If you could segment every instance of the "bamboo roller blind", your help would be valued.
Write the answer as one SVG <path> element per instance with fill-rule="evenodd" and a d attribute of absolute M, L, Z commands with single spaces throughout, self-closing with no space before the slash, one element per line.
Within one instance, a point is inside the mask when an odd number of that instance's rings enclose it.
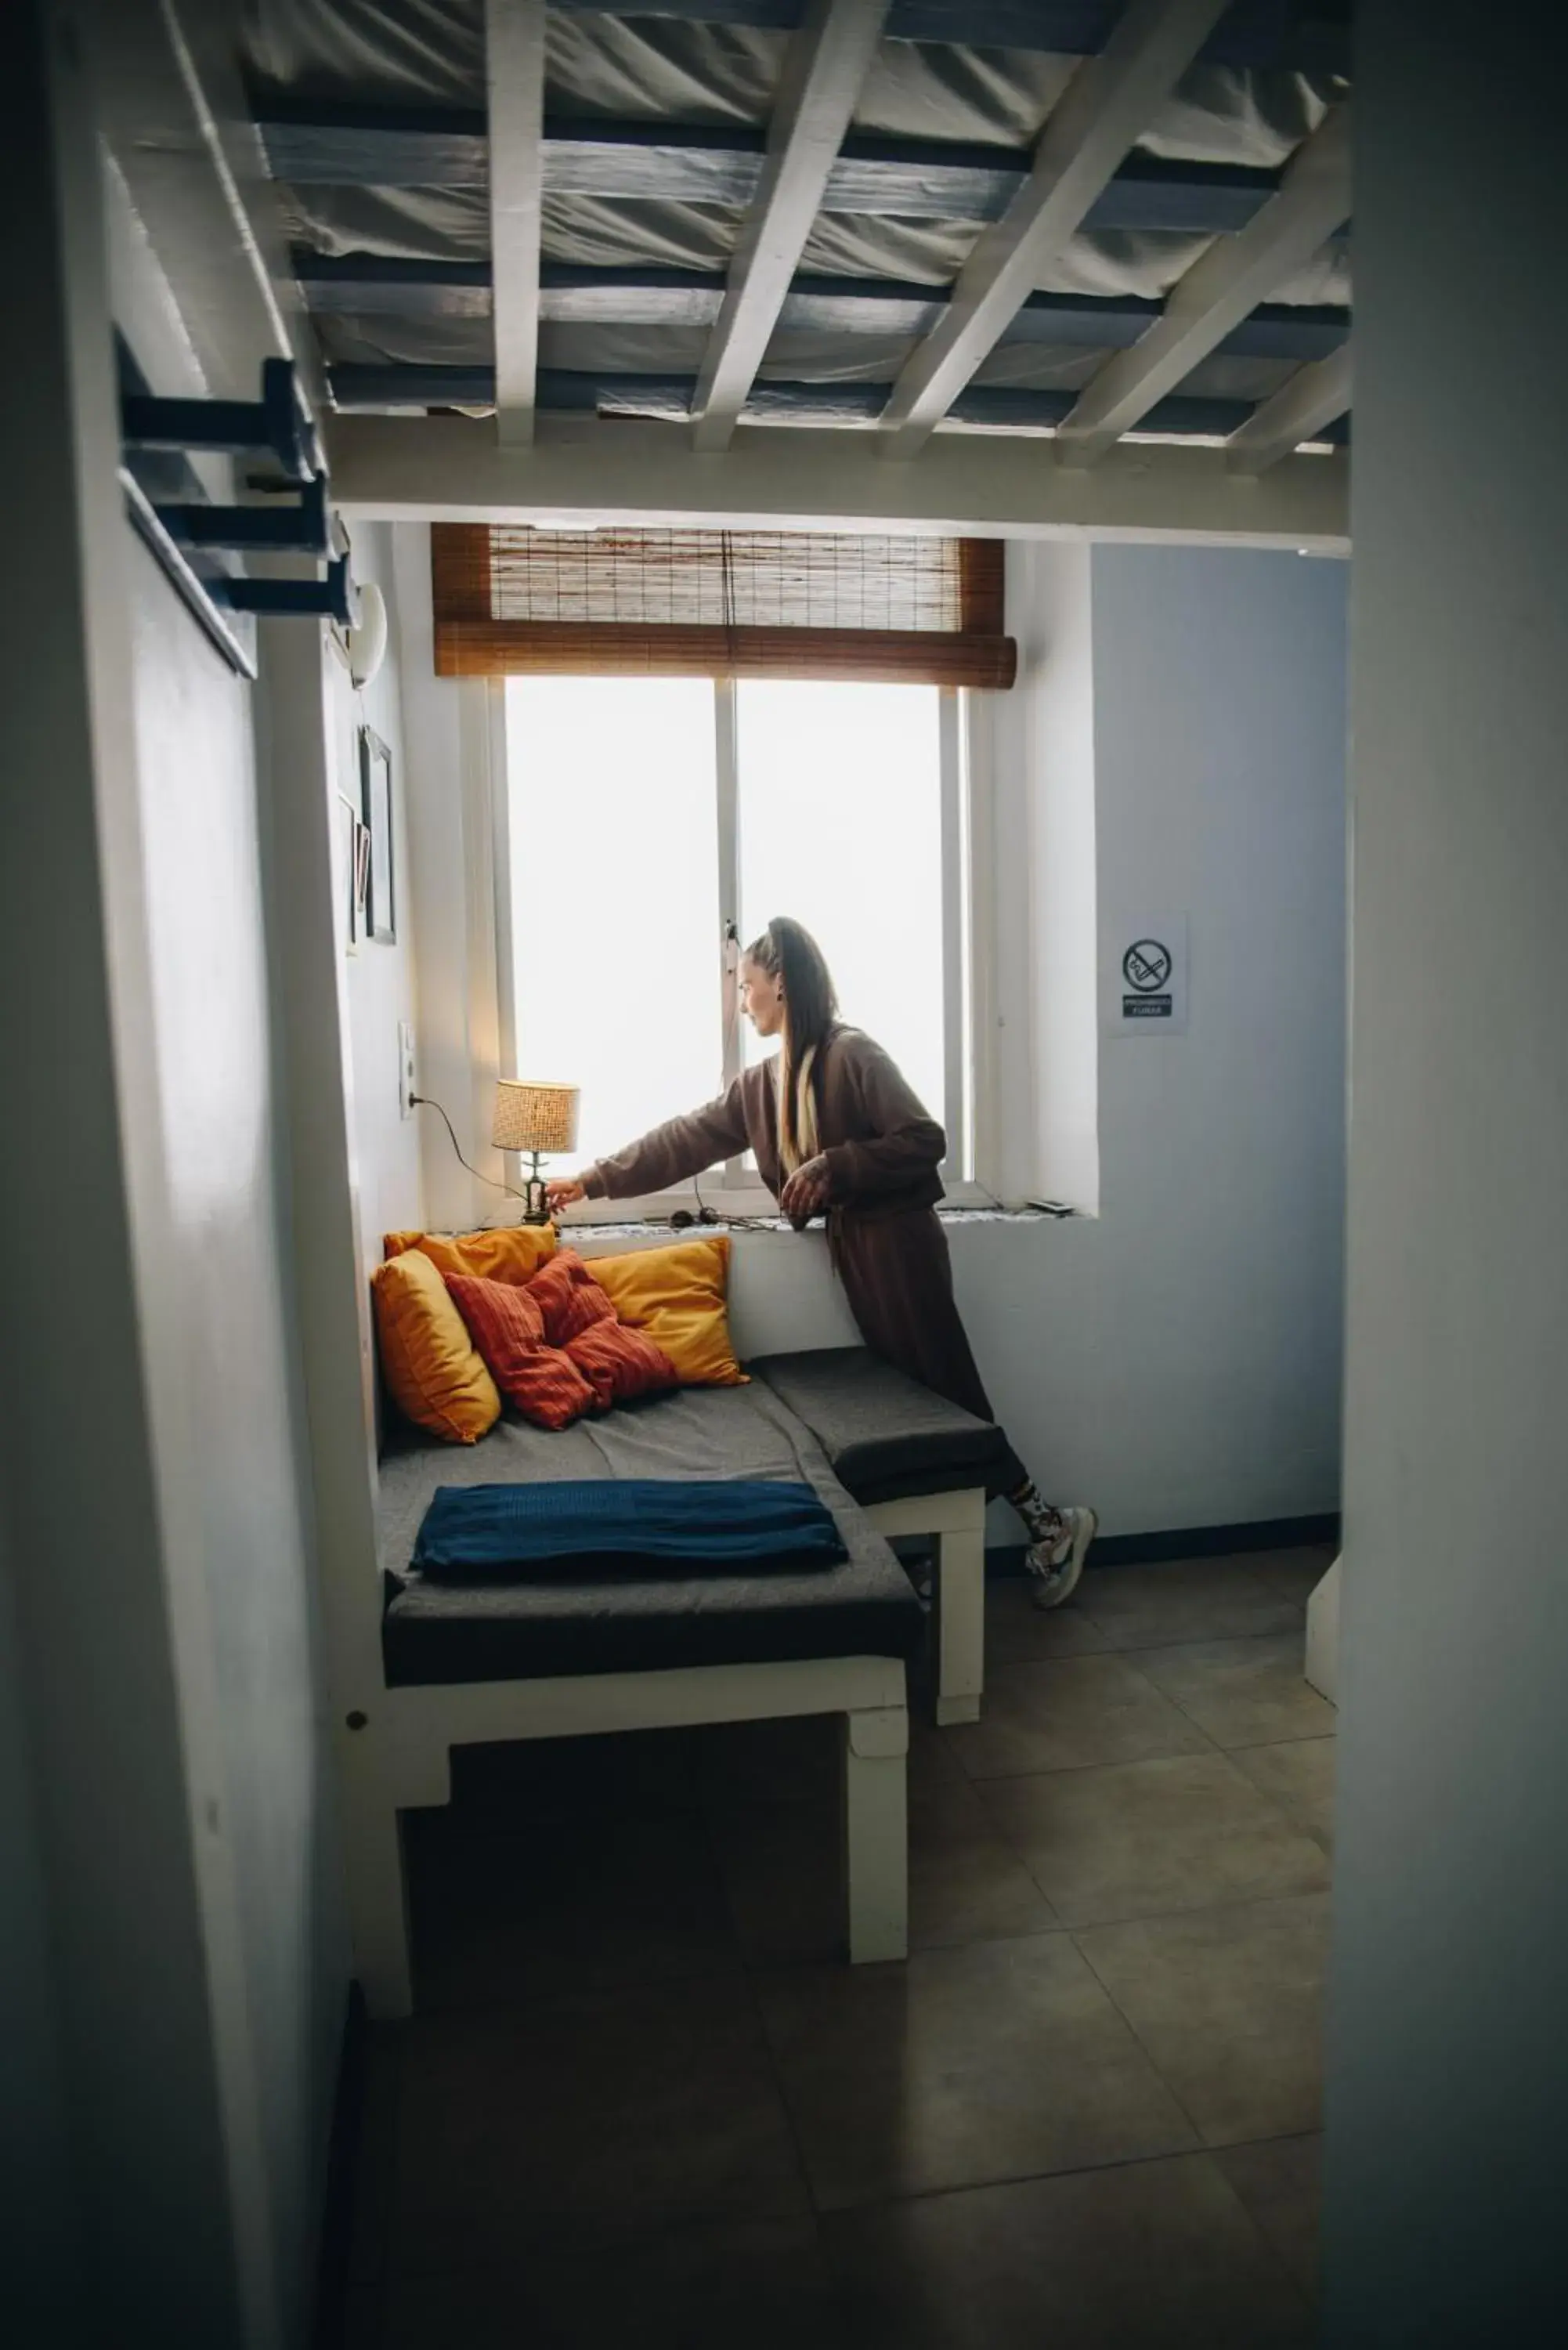
<path fill-rule="evenodd" d="M 865 680 L 1000 688 L 1013 683 L 1017 648 L 1005 634 L 1002 542 L 934 537 L 706 530 L 546 532 L 514 526 L 443 525 L 431 529 L 436 673 L 447 676 L 524 674 L 648 674 Z"/>

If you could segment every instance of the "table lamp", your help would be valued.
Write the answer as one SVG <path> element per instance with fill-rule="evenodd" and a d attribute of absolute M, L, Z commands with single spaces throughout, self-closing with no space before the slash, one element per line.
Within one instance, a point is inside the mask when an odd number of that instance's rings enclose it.
<path fill-rule="evenodd" d="M 547 1219 L 547 1204 L 540 1170 L 541 1156 L 573 1152 L 576 1144 L 579 1091 L 576 1087 L 551 1082 L 499 1079 L 496 1087 L 492 1135 L 493 1146 L 504 1151 L 514 1150 L 531 1159 L 531 1170 L 524 1181 L 525 1222 L 543 1222 Z"/>

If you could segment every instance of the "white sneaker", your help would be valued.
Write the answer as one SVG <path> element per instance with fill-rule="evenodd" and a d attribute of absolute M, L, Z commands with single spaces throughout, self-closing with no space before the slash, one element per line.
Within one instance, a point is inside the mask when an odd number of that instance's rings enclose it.
<path fill-rule="evenodd" d="M 1092 1508 L 1077 1506 L 1059 1509 L 1060 1531 L 1054 1538 L 1032 1544 L 1026 1554 L 1026 1563 L 1033 1580 L 1033 1601 L 1037 1607 L 1049 1610 L 1059 1606 L 1070 1596 L 1079 1582 L 1088 1550 L 1097 1532 L 1097 1514 Z"/>

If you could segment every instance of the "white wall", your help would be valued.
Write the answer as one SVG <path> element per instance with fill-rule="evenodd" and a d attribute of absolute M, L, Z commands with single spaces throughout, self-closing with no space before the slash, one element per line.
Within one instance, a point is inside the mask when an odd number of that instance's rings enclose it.
<path fill-rule="evenodd" d="M 194 1554 L 177 1629 L 191 1704 L 206 1708 L 222 1758 L 221 1820 L 236 1902 L 234 1950 L 250 2031 L 248 2090 L 256 2099 L 275 2272 L 286 2320 L 299 2324 L 323 2177 L 324 2129 L 336 2075 L 347 1961 L 336 1862 L 312 1567 L 313 1511 L 296 1391 L 297 1338 L 284 1256 L 280 1148 L 269 1014 L 251 689 L 228 672 L 140 546 L 128 547 L 144 899 L 151 951 L 153 1032 L 149 1069 L 161 1127 L 168 1274 L 178 1284 L 157 1336 L 182 1421 L 182 1505 Z"/>
<path fill-rule="evenodd" d="M 381 1260 L 380 1236 L 389 1230 L 420 1228 L 424 1221 L 421 1112 L 404 1119 L 400 1113 L 398 1023 L 417 1018 L 408 807 L 409 775 L 401 709 L 401 658 L 389 525 L 360 523 L 353 530 L 352 550 L 355 577 L 379 586 L 389 607 L 388 654 L 380 669 L 363 689 L 355 690 L 344 662 L 330 656 L 327 670 L 335 788 L 359 805 L 358 728 L 367 724 L 390 751 L 393 783 L 393 871 L 398 937 L 390 945 L 366 939 L 348 956 L 346 972 L 352 1078 L 353 1174 L 367 1269 Z"/>
<path fill-rule="evenodd" d="M 23 2311 L 41 2254 L 78 2248 L 47 2325 L 20 2321 L 28 2339 L 176 2339 L 275 2347 L 306 2337 L 348 1960 L 330 1844 L 293 1311 L 262 903 L 251 689 L 225 668 L 124 524 L 110 318 L 139 334 L 144 298 L 166 306 L 146 241 L 118 234 L 110 284 L 98 120 L 67 11 L 24 8 L 4 17 L 0 210 L 30 224 L 12 274 L 10 326 L 28 361 L 5 380 L 3 442 L 18 455 L 8 520 L 16 595 L 0 641 L 5 838 L 0 849 L 0 1092 L 9 1118 L 0 1163 L 1 1419 L 7 1433 L 0 1625 L 16 1645 L 0 1686 L 9 1803 L 0 1871 L 7 1968 L 22 1991 L 13 2026 L 36 2033 L 0 2127 L 38 2122 L 32 2227 L 5 2265 Z"/>
<path fill-rule="evenodd" d="M 13 1564 L 7 1555 L 5 1495 L 0 1491 L 0 2004 L 8 2022 L 0 2043 L 0 2210 L 4 2210 L 8 2318 L 24 2338 L 75 2343 L 86 2334 L 78 2278 L 83 2249 L 67 2122 L 58 1995 L 51 1961 L 49 1912 L 32 1747 L 27 1728 L 24 1652 Z"/>
<path fill-rule="evenodd" d="M 487 1176 L 503 1177 L 502 1157 L 489 1147 L 491 1108 L 502 1055 L 496 964 L 494 878 L 504 863 L 495 857 L 491 772 L 492 728 L 487 688 L 483 682 L 435 677 L 429 525 L 391 525 L 401 667 L 412 912 L 417 938 L 419 1091 L 444 1106 L 466 1159 Z M 502 1194 L 464 1172 L 439 1115 L 429 1107 L 419 1112 L 424 1200 L 432 1229 L 475 1225 L 505 1206 Z"/>
<path fill-rule="evenodd" d="M 1345 567 L 1282 554 L 1102 547 L 1093 561 L 1100 926 L 1109 938 L 1149 908 L 1187 912 L 1190 926 L 1190 1033 L 1104 1040 L 1100 1080 L 1101 1224 L 1096 1319 L 1106 1350 L 1101 1442 L 1118 1456 L 1136 1430 L 1141 1478 L 1155 1523 L 1214 1523 L 1332 1508 L 1337 1501 L 1343 1289 L 1345 866 Z"/>
<path fill-rule="evenodd" d="M 342 728 L 335 722 L 342 680 L 333 655 L 316 630 L 277 619 L 259 629 L 266 825 L 265 846 L 273 1013 L 288 1104 L 289 1246 L 300 1332 L 302 1424 L 310 1461 L 317 1557 L 327 1653 L 331 1734 L 337 1770 L 337 1816 L 351 1835 L 352 1784 L 362 1744 L 349 1722 L 364 1719 L 379 1688 L 380 1606 L 374 1530 L 376 1383 L 366 1263 L 376 1244 L 365 1239 L 355 1191 L 354 1077 L 350 1041 L 346 873 L 333 857 Z M 362 1875 L 348 1882 L 349 1905 L 365 1890 Z"/>
<path fill-rule="evenodd" d="M 1008 625 L 1019 642 L 1019 682 L 1007 693 L 974 697 L 984 723 L 975 729 L 976 822 L 990 829 L 994 873 L 992 979 L 996 1024 L 989 1076 L 990 1131 L 981 1156 L 990 1159 L 997 1191 L 1003 1200 L 1046 1199 L 1093 1215 L 1099 1206 L 1099 1022 L 1095 993 L 1085 982 L 1095 967 L 1097 914 L 1096 827 L 1096 641 L 1092 585 L 1095 550 L 1083 542 L 1023 541 L 1007 548 Z"/>
<path fill-rule="evenodd" d="M 1357 24 L 1356 357 L 1351 796 L 1355 840 L 1345 1547 L 1341 1605 L 1341 1717 L 1326 2149 L 1324 2341 L 1337 2350 L 1546 2342 L 1562 2324 L 1568 1905 L 1568 1449 L 1563 1433 L 1568 1276 L 1564 1204 L 1568 1132 L 1563 994 L 1553 957 L 1568 878 L 1568 639 L 1563 588 L 1568 480 L 1561 403 L 1568 340 L 1562 304 L 1542 301 L 1568 246 L 1568 180 L 1542 162 L 1562 147 L 1561 89 L 1542 67 L 1561 30 L 1561 11 L 1532 0 L 1478 72 L 1470 13 L 1445 4 L 1424 10 L 1417 39 L 1398 0 L 1363 0 Z"/>

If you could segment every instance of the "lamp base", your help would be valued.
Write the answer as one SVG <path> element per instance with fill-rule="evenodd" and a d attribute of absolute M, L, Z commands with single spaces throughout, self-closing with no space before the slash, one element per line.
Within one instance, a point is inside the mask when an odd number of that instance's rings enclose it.
<path fill-rule="evenodd" d="M 539 1154 L 533 1154 L 532 1172 L 524 1177 L 523 1185 L 524 1211 L 521 1221 L 524 1223 L 541 1225 L 549 1222 L 549 1207 L 545 1184 L 539 1172 Z"/>

